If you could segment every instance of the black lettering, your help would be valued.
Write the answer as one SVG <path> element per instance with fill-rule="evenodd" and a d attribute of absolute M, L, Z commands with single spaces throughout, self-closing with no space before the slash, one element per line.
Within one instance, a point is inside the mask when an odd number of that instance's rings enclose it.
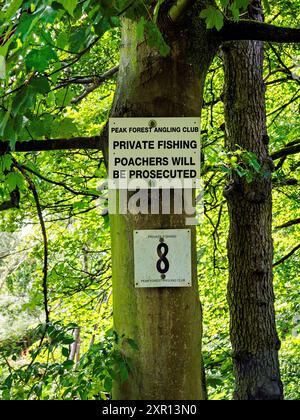
<path fill-rule="evenodd" d="M 163 242 L 162 242 L 158 245 L 157 249 L 157 253 L 159 257 L 159 259 L 156 266 L 157 267 L 157 271 L 161 274 L 166 274 L 169 270 L 170 267 L 168 259 L 166 258 L 169 252 L 169 248 L 168 245 Z"/>

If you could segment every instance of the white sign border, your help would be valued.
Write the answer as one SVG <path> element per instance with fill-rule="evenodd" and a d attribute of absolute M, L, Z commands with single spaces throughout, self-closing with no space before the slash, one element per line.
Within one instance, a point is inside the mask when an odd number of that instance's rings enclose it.
<path fill-rule="evenodd" d="M 134 236 L 134 282 L 135 288 L 141 289 L 152 288 L 188 288 L 192 287 L 192 263 L 191 240 L 191 229 L 146 229 L 144 230 L 134 230 L 133 234 Z M 140 253 L 137 248 L 138 244 L 137 239 L 141 239 L 140 233 L 143 237 L 146 235 L 167 237 L 171 235 L 178 235 L 182 236 L 181 240 L 183 240 L 186 245 L 184 248 L 184 252 L 181 252 L 175 260 L 179 263 L 182 270 L 186 271 L 185 280 L 184 282 L 176 283 L 171 283 L 166 280 L 161 279 L 160 284 L 157 279 L 153 279 L 157 284 L 152 284 L 149 278 L 149 285 L 142 285 L 139 278 L 140 274 L 139 273 L 144 271 L 146 254 L 142 262 Z M 180 265 L 180 258 L 184 260 Z"/>

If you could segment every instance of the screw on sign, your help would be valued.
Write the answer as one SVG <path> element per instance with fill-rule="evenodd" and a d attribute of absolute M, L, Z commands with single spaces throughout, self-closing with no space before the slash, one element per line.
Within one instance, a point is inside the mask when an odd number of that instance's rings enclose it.
<path fill-rule="evenodd" d="M 168 259 L 166 258 L 168 254 L 169 250 L 169 249 L 168 245 L 164 242 L 164 238 L 160 238 L 160 243 L 157 248 L 157 253 L 159 257 L 159 259 L 156 266 L 158 271 L 161 275 L 161 278 L 164 279 L 166 278 L 165 274 L 169 271 L 170 265 Z"/>

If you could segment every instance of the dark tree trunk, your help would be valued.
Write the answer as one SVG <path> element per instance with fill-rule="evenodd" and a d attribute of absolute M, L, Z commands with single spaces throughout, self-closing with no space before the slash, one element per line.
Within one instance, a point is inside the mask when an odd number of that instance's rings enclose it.
<path fill-rule="evenodd" d="M 258 41 L 243 41 L 224 45 L 225 67 L 225 102 L 227 150 L 234 151 L 238 148 L 253 152 L 257 155 L 265 173 L 269 172 L 269 176 L 257 175 L 252 183 L 248 183 L 237 175 L 233 176 L 225 192 L 228 203 L 230 222 L 230 230 L 228 242 L 229 271 L 228 297 L 231 320 L 231 333 L 236 381 L 235 398 L 241 400 L 283 400 L 283 386 L 281 381 L 278 354 L 280 343 L 276 330 L 275 317 L 272 264 L 273 258 L 272 223 L 272 184 L 271 180 L 272 162 L 269 158 L 265 103 L 265 88 L 263 80 L 263 43 Z"/>

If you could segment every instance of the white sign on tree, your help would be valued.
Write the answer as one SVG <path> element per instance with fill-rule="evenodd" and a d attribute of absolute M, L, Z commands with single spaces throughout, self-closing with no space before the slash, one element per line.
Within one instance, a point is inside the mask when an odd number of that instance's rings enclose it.
<path fill-rule="evenodd" d="M 201 161 L 200 138 L 200 118 L 113 118 L 110 119 L 109 136 L 109 179 L 114 181 L 121 180 L 145 180 L 149 181 L 154 180 L 194 180 L 200 178 L 200 165 Z"/>
<path fill-rule="evenodd" d="M 167 230 L 142 230 L 134 231 L 134 245 L 135 267 L 135 286 L 139 288 L 162 287 L 191 287 L 192 283 L 191 262 L 191 229 L 183 229 L 175 230 L 169 229 Z"/>

